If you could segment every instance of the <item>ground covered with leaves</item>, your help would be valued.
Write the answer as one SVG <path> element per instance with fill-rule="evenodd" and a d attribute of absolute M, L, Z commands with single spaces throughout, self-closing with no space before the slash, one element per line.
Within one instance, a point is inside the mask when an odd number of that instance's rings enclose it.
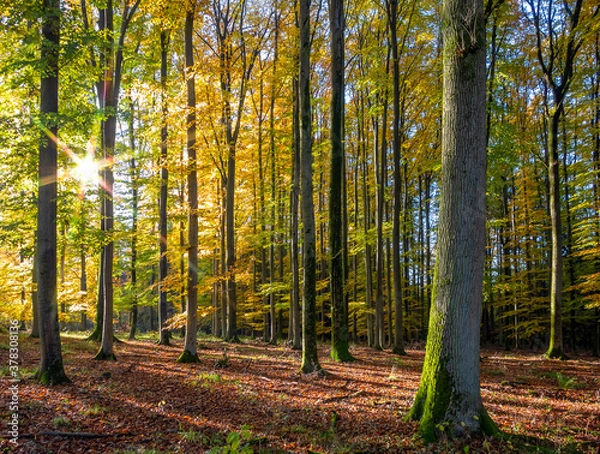
<path fill-rule="evenodd" d="M 402 357 L 360 346 L 351 348 L 356 362 L 343 364 L 332 362 L 325 346 L 320 350 L 322 364 L 328 373 L 325 377 L 299 375 L 300 353 L 283 346 L 271 346 L 258 341 L 247 340 L 239 344 L 228 344 L 212 339 L 200 339 L 200 364 L 179 364 L 175 362 L 182 350 L 182 340 L 175 339 L 171 347 L 157 346 L 150 340 L 128 341 L 115 346 L 117 362 L 94 361 L 98 345 L 76 336 L 63 336 L 63 351 L 67 373 L 73 383 L 49 388 L 36 383 L 31 377 L 39 361 L 37 342 L 24 336 L 20 338 L 19 443 L 15 448 L 7 438 L 9 372 L 6 356 L 8 337 L 4 333 L 0 338 L 2 357 L 0 452 L 29 453 L 201 453 L 205 452 L 254 453 L 311 453 L 478 452 L 495 453 L 518 452 L 574 452 L 595 453 L 600 451 L 600 360 L 583 355 L 567 361 L 543 359 L 540 354 L 483 349 L 482 354 L 482 396 L 488 412 L 506 435 L 501 438 L 471 438 L 458 441 L 449 440 L 442 435 L 437 443 L 424 444 L 417 435 L 417 423 L 403 421 L 418 386 L 424 354 L 423 349 L 408 349 L 408 355 Z"/>

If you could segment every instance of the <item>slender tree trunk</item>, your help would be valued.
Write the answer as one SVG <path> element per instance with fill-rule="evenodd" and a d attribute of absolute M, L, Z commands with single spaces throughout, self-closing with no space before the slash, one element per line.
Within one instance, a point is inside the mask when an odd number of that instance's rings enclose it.
<path fill-rule="evenodd" d="M 378 121 L 373 121 L 373 127 L 376 135 L 374 147 L 375 173 L 375 180 L 377 184 L 376 199 L 376 222 L 377 238 L 375 262 L 376 280 L 376 287 L 373 347 L 377 349 L 382 349 L 385 345 L 384 300 L 384 279 L 385 259 L 383 227 L 385 211 L 385 190 L 387 182 L 387 150 L 388 144 L 387 140 L 388 98 L 388 91 L 384 90 L 382 109 L 383 110 L 381 131 L 379 139 Z M 388 49 L 386 60 L 386 73 L 389 73 L 390 54 L 390 50 Z"/>
<path fill-rule="evenodd" d="M 158 281 L 159 301 L 158 305 L 159 331 L 158 345 L 170 345 L 170 336 L 169 331 L 165 328 L 165 324 L 168 317 L 168 296 L 165 283 L 168 273 L 167 243 L 168 237 L 168 223 L 167 214 L 168 192 L 168 127 L 167 123 L 168 117 L 167 85 L 168 71 L 168 61 L 169 33 L 165 30 L 161 30 L 160 38 L 161 48 L 161 108 L 162 112 L 161 121 L 160 170 L 159 222 L 159 274 Z"/>
<path fill-rule="evenodd" d="M 294 80 L 294 88 L 293 146 L 292 179 L 291 206 L 291 232 L 290 262 L 292 277 L 292 294 L 290 311 L 292 315 L 292 348 L 299 351 L 302 347 L 301 317 L 300 290 L 299 244 L 299 219 L 300 185 L 301 158 L 300 147 L 300 121 L 299 100 L 298 81 Z"/>
<path fill-rule="evenodd" d="M 102 95 L 103 101 L 102 105 L 105 111 L 106 117 L 102 122 L 101 126 L 103 159 L 106 164 L 101 173 L 104 188 L 102 202 L 103 231 L 108 238 L 103 250 L 101 265 L 103 269 L 102 282 L 102 290 L 104 298 L 102 334 L 101 346 L 95 358 L 101 360 L 116 360 L 113 350 L 113 339 L 114 335 L 113 322 L 113 281 L 114 241 L 112 237 L 114 222 L 113 191 L 114 184 L 113 165 L 116 134 L 116 106 L 115 85 L 116 77 L 115 70 L 113 26 L 113 0 L 108 0 L 106 8 L 100 12 L 99 26 L 100 30 L 104 30 L 108 32 L 105 56 L 105 71 L 102 83 L 103 87 Z"/>
<path fill-rule="evenodd" d="M 64 371 L 61 348 L 58 318 L 57 287 L 57 226 L 57 212 L 56 208 L 58 165 L 57 140 L 58 88 L 60 25 L 60 0 L 45 0 L 43 4 L 41 52 L 41 63 L 44 69 L 41 79 L 40 98 L 40 119 L 44 125 L 39 144 L 39 183 L 38 202 L 36 266 L 38 290 L 38 307 L 40 342 L 40 366 L 36 373 L 36 377 L 41 383 L 53 385 L 70 382 Z"/>
<path fill-rule="evenodd" d="M 34 254 L 34 260 L 32 274 L 32 291 L 31 295 L 32 305 L 32 327 L 30 337 L 36 339 L 40 337 L 39 305 L 38 304 L 37 267 L 37 259 Z"/>
<path fill-rule="evenodd" d="M 592 122 L 595 127 L 593 129 L 593 150 L 592 154 L 596 175 L 600 175 L 600 33 L 596 33 L 595 38 L 594 61 L 595 59 L 596 72 L 594 76 L 593 93 L 594 108 Z M 593 333 L 593 345 L 592 347 L 594 356 L 600 356 L 600 310 L 597 306 L 594 310 L 594 320 L 592 325 Z M 594 203 L 594 214 L 595 219 L 600 219 L 600 178 L 596 178 L 593 185 Z M 600 270 L 600 257 L 596 256 L 595 263 L 595 271 Z M 600 237 L 600 231 L 596 229 L 596 242 Z"/>
<path fill-rule="evenodd" d="M 406 354 L 404 350 L 402 313 L 403 309 L 402 282 L 402 271 L 400 257 L 400 227 L 402 200 L 401 155 L 400 119 L 401 115 L 400 106 L 400 85 L 399 62 L 397 35 L 398 0 L 387 0 L 390 35 L 390 44 L 392 51 L 393 93 L 393 127 L 394 195 L 393 223 L 392 240 L 393 245 L 392 256 L 394 295 L 395 323 L 393 352 L 402 355 Z"/>
<path fill-rule="evenodd" d="M 187 82 L 187 142 L 188 164 L 188 246 L 187 301 L 186 308 L 187 316 L 184 350 L 176 362 L 183 363 L 190 363 L 199 362 L 197 350 L 198 259 L 198 196 L 196 144 L 196 105 L 193 45 L 193 32 L 195 12 L 195 8 L 193 4 L 187 8 L 185 23 L 185 59 Z"/>
<path fill-rule="evenodd" d="M 302 209 L 303 231 L 303 258 L 304 272 L 302 314 L 302 357 L 301 372 L 306 373 L 318 372 L 322 370 L 318 360 L 316 322 L 316 259 L 315 226 L 313 198 L 312 143 L 310 69 L 311 32 L 310 27 L 310 0 L 299 0 L 300 49 L 299 68 L 300 133 L 301 176 Z"/>
<path fill-rule="evenodd" d="M 433 299 L 425 359 L 420 385 L 408 418 L 420 421 L 420 432 L 426 440 L 436 439 L 438 427 L 446 427 L 451 437 L 480 432 L 492 434 L 499 432 L 481 403 L 479 365 L 480 358 L 479 341 L 485 246 L 485 220 L 486 154 L 485 139 L 486 105 L 485 24 L 482 3 L 476 0 L 444 0 L 442 16 L 442 30 L 444 41 L 444 84 L 442 142 L 442 174 L 438 237 L 438 250 Z"/>
<path fill-rule="evenodd" d="M 332 80 L 330 141 L 331 145 L 331 167 L 329 205 L 329 239 L 331 260 L 330 267 L 330 278 L 332 321 L 331 356 L 334 360 L 345 362 L 354 360 L 348 349 L 348 328 L 344 310 L 345 300 L 345 278 L 344 259 L 345 253 L 343 241 L 344 233 L 342 204 L 343 200 L 345 159 L 344 144 L 344 28 L 345 30 L 343 0 L 329 0 L 329 15 L 331 42 L 331 80 Z"/>
<path fill-rule="evenodd" d="M 368 233 L 371 227 L 371 217 L 370 198 L 368 190 L 368 171 L 367 152 L 365 147 L 362 160 L 363 166 L 362 180 L 364 205 L 364 234 L 366 239 L 365 250 L 365 272 L 366 276 L 365 283 L 365 300 L 367 324 L 367 344 L 371 347 L 375 346 L 375 327 L 373 310 L 374 310 L 372 298 L 373 290 L 372 250 L 372 246 L 368 240 Z M 377 275 L 377 281 L 379 284 L 379 275 Z"/>
<path fill-rule="evenodd" d="M 85 246 L 82 243 L 80 253 L 80 293 L 82 296 L 82 303 L 83 308 L 81 312 L 81 329 L 82 331 L 86 330 L 87 326 L 87 312 L 85 308 L 86 306 L 85 300 L 87 296 L 87 278 L 86 255 Z M 82 233 L 81 237 L 83 241 L 85 229 L 85 224 L 86 223 L 82 222 Z M 82 204 L 82 212 L 83 210 L 83 202 Z"/>
<path fill-rule="evenodd" d="M 100 342 L 101 340 L 103 323 L 104 305 L 103 276 L 104 272 L 103 265 L 103 261 L 104 251 L 102 250 L 100 254 L 100 261 L 98 269 L 98 287 L 96 305 L 96 311 L 94 328 L 87 340 L 96 342 Z M 105 221 L 101 221 L 102 224 Z"/>
<path fill-rule="evenodd" d="M 269 258 L 270 273 L 269 271 L 271 289 L 270 296 L 270 342 L 273 346 L 277 344 L 277 325 L 276 313 L 277 295 L 273 292 L 273 288 L 275 281 L 275 246 L 277 241 L 276 234 L 276 206 L 277 208 L 276 164 L 275 129 L 275 109 L 277 65 L 278 56 L 279 34 L 279 12 L 275 10 L 274 39 L 274 54 L 273 59 L 271 87 L 269 111 L 269 150 L 270 172 L 271 212 L 270 226 L 271 224 Z"/>
<path fill-rule="evenodd" d="M 563 250 L 560 190 L 560 179 L 558 145 L 558 130 L 563 108 L 559 108 L 550 118 L 549 153 L 549 202 L 552 228 L 551 235 L 552 242 L 551 257 L 551 283 L 550 298 L 551 314 L 550 343 L 546 354 L 547 358 L 564 358 L 562 324 L 562 310 Z"/>
<path fill-rule="evenodd" d="M 129 340 L 135 339 L 138 319 L 138 303 L 137 280 L 138 232 L 138 203 L 139 199 L 138 190 L 138 172 L 135 157 L 134 112 L 134 106 L 131 100 L 131 114 L 129 127 L 130 145 L 132 156 L 130 160 L 130 172 L 132 183 L 132 201 L 133 209 L 131 256 L 131 284 L 133 295 L 133 299 L 130 317 L 130 325 Z"/>

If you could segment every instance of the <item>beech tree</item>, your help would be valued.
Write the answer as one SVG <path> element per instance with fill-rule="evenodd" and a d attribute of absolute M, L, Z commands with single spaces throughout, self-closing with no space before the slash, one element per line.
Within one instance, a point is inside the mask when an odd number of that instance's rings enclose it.
<path fill-rule="evenodd" d="M 168 170 L 168 127 L 167 123 L 168 111 L 167 90 L 169 34 L 168 30 L 162 29 L 160 33 L 161 55 L 161 108 L 162 114 L 161 118 L 160 155 L 160 174 L 159 221 L 159 299 L 158 309 L 159 319 L 159 338 L 158 343 L 162 345 L 169 345 L 169 331 L 164 327 L 168 316 L 168 297 L 165 282 L 167 278 L 168 270 L 167 245 L 167 233 L 168 229 L 167 208 L 168 184 L 169 175 Z"/>
<path fill-rule="evenodd" d="M 188 2 L 185 21 L 185 55 L 187 98 L 187 131 L 188 175 L 187 179 L 188 191 L 188 261 L 186 315 L 184 350 L 177 361 L 181 363 L 188 363 L 199 362 L 197 351 L 198 264 L 198 190 L 197 173 L 196 106 L 193 43 L 193 31 L 195 12 L 196 11 L 194 2 Z"/>
<path fill-rule="evenodd" d="M 330 248 L 331 262 L 330 269 L 331 277 L 330 281 L 332 317 L 332 338 L 331 357 L 338 361 L 349 361 L 354 360 L 348 349 L 348 330 L 347 311 L 345 293 L 345 278 L 346 273 L 344 259 L 346 254 L 343 243 L 344 233 L 342 206 L 345 174 L 344 130 L 344 15 L 343 0 L 330 0 L 329 7 L 331 50 L 331 80 L 332 84 L 331 105 L 331 128 L 330 132 L 331 152 L 330 203 L 329 208 L 330 238 Z"/>
<path fill-rule="evenodd" d="M 311 110 L 310 69 L 311 36 L 310 21 L 310 0 L 299 0 L 300 51 L 299 56 L 299 77 L 298 82 L 299 92 L 300 122 L 301 198 L 301 210 L 303 225 L 302 232 L 303 242 L 303 259 L 304 273 L 302 307 L 302 359 L 301 372 L 306 373 L 318 372 L 322 369 L 318 359 L 316 323 L 316 252 L 313 192 L 312 119 Z"/>
<path fill-rule="evenodd" d="M 485 23 L 482 3 L 476 0 L 444 0 L 442 18 L 444 85 L 442 134 L 442 172 L 436 269 L 425 360 L 420 385 L 408 418 L 420 421 L 420 431 L 425 440 L 433 440 L 440 425 L 445 426 L 453 436 L 482 432 L 490 435 L 499 431 L 485 410 L 481 400 L 479 367 L 480 355 L 480 323 L 485 246 L 486 140 L 486 64 Z"/>
<path fill-rule="evenodd" d="M 57 294 L 57 191 L 58 167 L 57 163 L 58 127 L 58 86 L 60 27 L 60 0 L 45 0 L 43 4 L 42 20 L 41 63 L 43 69 L 40 90 L 40 118 L 41 136 L 39 144 L 39 180 L 36 265 L 38 292 L 37 304 L 38 308 L 40 343 L 40 366 L 36 373 L 36 378 L 45 384 L 57 384 L 70 382 L 64 371 L 59 330 Z"/>
<path fill-rule="evenodd" d="M 563 14 L 557 14 L 552 0 L 547 3 L 540 0 L 527 0 L 536 35 L 536 53 L 545 83 L 551 95 L 546 97 L 546 114 L 549 125 L 547 158 L 549 187 L 549 208 L 551 219 L 551 266 L 550 299 L 551 312 L 550 317 L 551 326 L 550 333 L 550 341 L 546 356 L 550 358 L 564 358 L 562 314 L 563 274 L 563 224 L 562 220 L 559 147 L 559 127 L 565 111 L 565 100 L 572 81 L 575 58 L 583 43 L 583 35 L 581 29 L 583 0 L 572 2 L 565 2 Z M 598 16 L 598 6 L 592 16 Z"/>

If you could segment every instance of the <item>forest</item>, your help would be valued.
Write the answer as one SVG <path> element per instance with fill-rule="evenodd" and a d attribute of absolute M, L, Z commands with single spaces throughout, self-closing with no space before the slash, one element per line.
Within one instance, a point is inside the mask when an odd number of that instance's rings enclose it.
<path fill-rule="evenodd" d="M 5 0 L 0 7 L 0 324 L 2 394 L 13 401 L 0 409 L 2 452 L 224 452 L 598 452 L 600 443 L 600 10 L 596 0 L 177 0 Z"/>

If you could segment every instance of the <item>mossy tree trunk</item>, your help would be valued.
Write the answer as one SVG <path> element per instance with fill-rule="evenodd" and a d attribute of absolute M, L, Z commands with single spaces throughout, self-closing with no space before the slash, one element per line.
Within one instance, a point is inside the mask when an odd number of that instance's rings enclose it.
<path fill-rule="evenodd" d="M 45 0 L 43 4 L 41 54 L 42 71 L 40 94 L 40 119 L 42 126 L 39 148 L 39 184 L 37 230 L 37 251 L 35 255 L 38 291 L 38 309 L 41 362 L 35 377 L 43 383 L 51 385 L 70 382 L 64 371 L 62 356 L 58 317 L 57 288 L 57 235 L 56 231 L 57 217 L 57 195 L 58 155 L 57 151 L 58 77 L 58 70 L 60 31 L 60 0 Z"/>
<path fill-rule="evenodd" d="M 482 3 L 477 0 L 445 0 L 443 10 L 444 86 L 442 137 L 442 168 L 437 261 L 435 270 L 434 289 L 425 359 L 420 385 L 408 418 L 420 421 L 420 431 L 425 440 L 434 440 L 440 428 L 454 436 L 477 433 L 495 434 L 498 430 L 488 415 L 481 401 L 479 364 L 480 356 L 480 325 L 485 247 L 486 135 L 485 84 L 486 74 L 485 51 L 485 26 Z"/>
<path fill-rule="evenodd" d="M 301 165 L 301 182 L 303 234 L 304 245 L 303 252 L 304 275 L 302 309 L 302 359 L 301 372 L 306 373 L 312 373 L 322 370 L 318 360 L 317 345 L 316 318 L 317 313 L 316 304 L 316 256 L 315 223 L 313 198 L 312 143 L 310 72 L 310 50 L 311 46 L 310 23 L 310 0 L 300 0 L 299 22 L 300 28 L 299 98 L 300 106 L 300 143 Z"/>
<path fill-rule="evenodd" d="M 185 59 L 187 79 L 187 119 L 188 187 L 188 249 L 186 319 L 184 350 L 176 362 L 185 363 L 199 362 L 197 351 L 197 307 L 198 285 L 198 204 L 196 138 L 196 107 L 193 44 L 193 31 L 195 12 L 194 4 L 190 3 L 186 12 L 185 27 Z"/>

